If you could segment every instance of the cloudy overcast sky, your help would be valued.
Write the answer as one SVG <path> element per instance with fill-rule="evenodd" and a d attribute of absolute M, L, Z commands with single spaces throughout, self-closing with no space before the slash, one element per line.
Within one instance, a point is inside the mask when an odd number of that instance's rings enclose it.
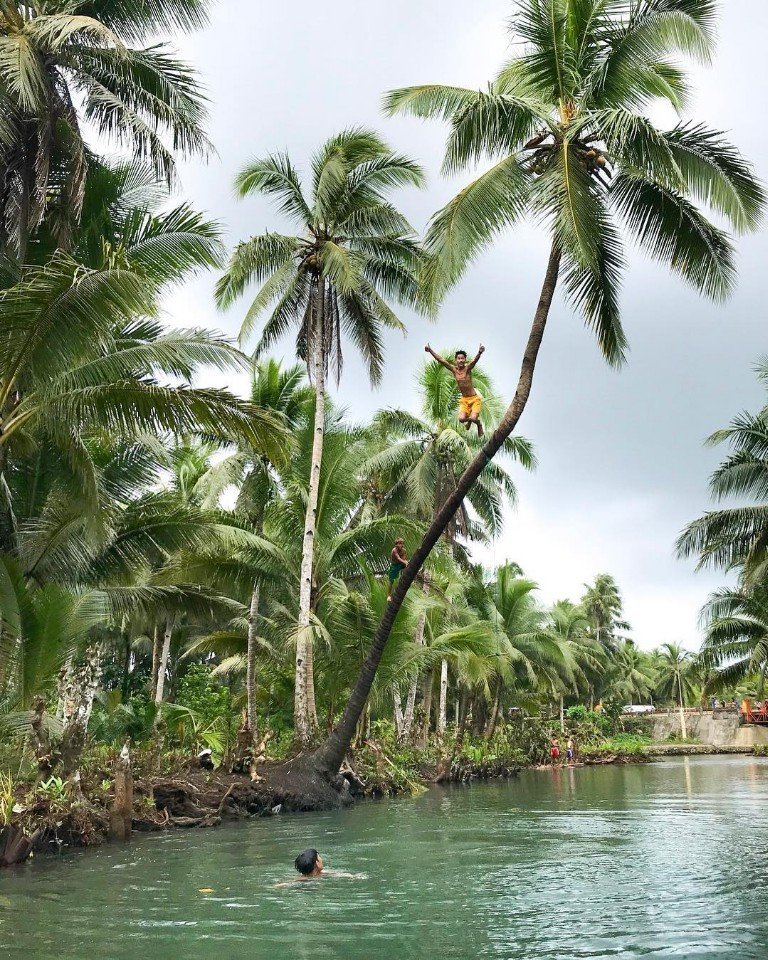
<path fill-rule="evenodd" d="M 726 306 L 704 302 L 656 265 L 635 255 L 623 291 L 624 320 L 631 346 L 628 364 L 618 373 L 604 365 L 589 334 L 558 299 L 552 313 L 530 402 L 519 429 L 535 443 L 540 466 L 531 476 L 516 470 L 520 505 L 509 513 L 502 539 L 478 557 L 489 564 L 513 558 L 540 584 L 543 601 L 580 597 L 584 582 L 610 571 L 619 582 L 636 641 L 646 648 L 671 639 L 698 646 L 697 614 L 709 591 L 724 582 L 718 573 L 695 574 L 692 564 L 674 559 L 674 541 L 681 528 L 708 506 L 707 480 L 719 453 L 702 448 L 704 438 L 743 408 L 756 408 L 763 398 L 752 369 L 766 348 L 764 298 L 768 246 L 763 232 L 739 241 L 740 285 Z M 395 0 L 385 4 L 338 0 L 331 3 L 218 0 L 209 29 L 178 43 L 184 55 L 199 67 L 211 98 L 211 134 L 219 156 L 207 164 L 193 163 L 183 167 L 183 194 L 224 223 L 230 243 L 281 225 L 267 203 L 260 200 L 235 201 L 231 186 L 236 173 L 250 158 L 286 149 L 300 168 L 325 137 L 356 123 L 375 126 L 395 148 L 420 160 L 430 176 L 426 191 L 404 191 L 399 203 L 418 230 L 466 179 L 444 180 L 439 173 L 444 132 L 439 124 L 383 117 L 379 107 L 384 90 L 427 81 L 482 87 L 509 53 L 510 0 Z M 487 345 L 483 363 L 505 398 L 511 396 L 546 260 L 546 238 L 533 230 L 515 230 L 482 256 L 445 302 L 437 326 L 408 315 L 408 337 L 388 336 L 388 367 L 381 389 L 373 393 L 350 350 L 337 398 L 361 421 L 383 406 L 417 406 L 413 382 L 427 339 L 438 347 Z M 768 135 L 763 111 L 768 72 L 765 50 L 768 6 L 763 0 L 723 0 L 718 57 L 710 70 L 696 70 L 696 95 L 689 115 L 728 132 L 765 178 Z M 243 310 L 219 316 L 212 305 L 213 278 L 202 278 L 174 294 L 167 303 L 168 316 L 175 324 L 215 326 L 235 336 Z"/>

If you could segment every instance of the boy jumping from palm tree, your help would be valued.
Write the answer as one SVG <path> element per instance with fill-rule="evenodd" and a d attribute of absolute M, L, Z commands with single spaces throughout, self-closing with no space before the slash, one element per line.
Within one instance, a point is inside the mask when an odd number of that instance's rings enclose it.
<path fill-rule="evenodd" d="M 485 434 L 479 418 L 482 406 L 482 398 L 474 388 L 471 372 L 484 352 L 484 346 L 480 344 L 478 352 L 474 359 L 468 363 L 466 351 L 458 350 L 455 354 L 455 363 L 451 363 L 437 353 L 427 344 L 425 349 L 435 360 L 452 373 L 460 391 L 459 410 L 458 418 L 468 431 L 471 424 L 476 424 L 479 438 Z"/>

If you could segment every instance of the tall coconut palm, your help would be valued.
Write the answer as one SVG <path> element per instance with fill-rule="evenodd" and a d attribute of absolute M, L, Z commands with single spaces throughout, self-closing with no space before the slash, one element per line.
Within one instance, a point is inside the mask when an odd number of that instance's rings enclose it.
<path fill-rule="evenodd" d="M 171 182 L 175 172 L 174 151 L 186 154 L 206 152 L 208 145 L 202 127 L 205 117 L 205 102 L 192 69 L 176 58 L 165 45 L 139 46 L 168 29 L 191 29 L 205 22 L 208 0 L 161 0 L 157 3 L 74 0 L 9 0 L 0 5 L 0 179 L 0 247 L 14 253 L 20 263 L 25 261 L 29 236 L 48 211 L 58 243 L 66 247 L 81 210 L 90 157 L 83 129 L 86 125 L 132 151 L 137 160 L 149 160 L 158 175 Z"/>
<path fill-rule="evenodd" d="M 228 269 L 216 288 L 219 306 L 228 307 L 253 283 L 262 284 L 249 308 L 241 330 L 241 340 L 248 341 L 261 315 L 270 309 L 256 349 L 257 356 L 273 344 L 292 326 L 297 328 L 296 351 L 309 370 L 316 395 L 313 450 L 306 507 L 300 587 L 299 640 L 296 653 L 295 726 L 298 739 L 306 744 L 316 723 L 308 704 L 311 699 L 308 642 L 317 501 L 323 446 L 327 373 L 333 367 L 338 380 L 342 364 L 342 338 L 348 337 L 364 357 L 372 384 L 380 383 L 383 363 L 382 328 L 404 329 L 387 302 L 392 299 L 413 307 L 421 303 L 415 275 L 423 260 L 409 224 L 386 197 L 394 187 L 422 184 L 421 168 L 407 158 L 393 153 L 374 132 L 354 128 L 329 139 L 312 159 L 311 198 L 306 197 L 298 174 L 287 155 L 274 155 L 247 165 L 236 181 L 240 196 L 261 193 L 276 199 L 281 213 L 292 219 L 300 232 L 294 235 L 267 233 L 237 246 Z"/>
<path fill-rule="evenodd" d="M 497 660 L 496 675 L 493 681 L 494 701 L 488 726 L 489 734 L 494 729 L 506 695 L 526 693 L 536 690 L 540 682 L 563 665 L 564 659 L 559 640 L 545 631 L 545 612 L 538 604 L 535 595 L 539 585 L 523 576 L 517 564 L 507 563 L 496 569 L 491 580 L 474 602 L 479 612 L 491 622 L 495 631 L 503 636 L 505 642 L 500 648 L 504 654 Z"/>
<path fill-rule="evenodd" d="M 601 699 L 612 699 L 624 703 L 647 702 L 649 696 L 656 686 L 657 676 L 653 657 L 637 648 L 631 640 L 624 640 L 619 642 L 609 654 L 603 670 L 598 678 L 598 688 Z"/>
<path fill-rule="evenodd" d="M 589 618 L 593 634 L 597 642 L 610 649 L 618 642 L 617 631 L 629 629 L 629 625 L 622 619 L 622 598 L 615 580 L 610 574 L 598 574 L 592 585 L 584 584 L 585 593 L 580 603 Z"/>
<path fill-rule="evenodd" d="M 678 643 L 665 643 L 657 650 L 654 664 L 657 670 L 656 687 L 656 695 L 661 699 L 665 699 L 677 703 L 679 710 L 682 737 L 687 740 L 687 730 L 685 708 L 695 693 L 695 657 Z"/>
<path fill-rule="evenodd" d="M 699 568 L 716 566 L 726 570 L 742 569 L 747 586 L 762 582 L 768 568 L 768 509 L 765 504 L 768 488 L 768 405 L 755 414 L 742 413 L 735 417 L 727 428 L 715 432 L 707 441 L 710 446 L 728 444 L 732 452 L 718 467 L 710 479 L 710 492 L 714 500 L 736 497 L 750 499 L 749 504 L 712 510 L 689 525 L 678 539 L 678 554 L 684 557 L 699 555 Z M 768 388 L 768 364 L 762 362 L 757 369 L 760 380 Z"/>
<path fill-rule="evenodd" d="M 750 589 L 723 589 L 712 594 L 702 612 L 705 634 L 700 654 L 703 665 L 715 669 L 706 686 L 712 689 L 731 688 L 739 683 L 753 678 L 757 679 L 759 696 L 763 695 L 768 674 L 768 587 L 761 582 Z"/>
<path fill-rule="evenodd" d="M 463 474 L 402 575 L 341 722 L 314 759 L 315 767 L 327 774 L 338 769 L 364 703 L 389 632 L 406 591 L 473 484 L 516 427 L 530 396 L 536 363 L 557 285 L 561 276 L 568 301 L 594 331 L 605 359 L 616 366 L 623 361 L 627 342 L 620 321 L 618 290 L 625 263 L 617 219 L 648 255 L 653 256 L 702 293 L 719 301 L 731 292 L 736 276 L 731 238 L 708 220 L 696 203 L 707 206 L 739 232 L 756 228 L 765 199 L 749 165 L 719 132 L 684 122 L 665 132 L 649 120 L 647 110 L 659 98 L 682 110 L 687 92 L 686 76 L 674 58 L 684 56 L 707 62 L 714 47 L 715 0 L 550 0 L 518 0 L 511 24 L 515 40 L 523 42 L 521 53 L 499 73 L 486 92 L 434 85 L 401 89 L 388 96 L 389 111 L 440 118 L 451 123 L 444 167 L 453 172 L 487 158 L 494 164 L 466 187 L 433 219 L 426 239 L 432 254 L 424 283 L 435 302 L 500 230 L 529 216 L 544 224 L 550 237 L 550 253 L 513 400 L 491 436 Z"/>
<path fill-rule="evenodd" d="M 241 444 L 238 450 L 219 463 L 201 479 L 198 488 L 206 503 L 215 507 L 226 488 L 236 484 L 238 490 L 236 513 L 244 517 L 257 534 L 262 534 L 265 514 L 280 492 L 279 465 L 262 450 L 251 445 Z M 262 364 L 257 365 L 251 388 L 251 404 L 274 415 L 292 432 L 298 429 L 305 418 L 309 396 L 302 368 L 298 365 L 283 369 L 279 362 L 270 358 Z M 257 577 L 253 583 L 249 604 L 246 661 L 246 716 L 249 734 L 254 743 L 258 738 L 256 714 L 256 668 L 260 642 L 258 633 L 261 584 L 263 578 Z"/>
<path fill-rule="evenodd" d="M 557 645 L 561 657 L 543 672 L 545 684 L 559 700 L 561 729 L 564 729 L 564 699 L 566 695 L 578 694 L 579 690 L 586 686 L 587 672 L 595 672 L 599 668 L 603 652 L 602 648 L 588 636 L 589 622 L 584 608 L 567 600 L 559 600 L 549 610 L 542 634 Z"/>

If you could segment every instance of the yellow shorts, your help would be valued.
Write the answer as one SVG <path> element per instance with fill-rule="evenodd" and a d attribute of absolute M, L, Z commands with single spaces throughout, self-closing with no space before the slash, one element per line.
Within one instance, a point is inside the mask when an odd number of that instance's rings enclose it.
<path fill-rule="evenodd" d="M 479 416 L 482 406 L 482 397 L 478 395 L 468 397 L 461 396 L 459 399 L 459 414 L 463 414 L 469 417 L 475 416 Z"/>

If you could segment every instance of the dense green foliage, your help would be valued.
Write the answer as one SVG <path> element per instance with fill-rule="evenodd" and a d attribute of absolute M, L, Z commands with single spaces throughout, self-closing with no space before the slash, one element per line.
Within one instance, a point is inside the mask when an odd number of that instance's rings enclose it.
<path fill-rule="evenodd" d="M 41 774 L 55 800 L 57 768 L 114 752 L 127 739 L 152 758 L 169 749 L 187 757 L 208 747 L 218 762 L 238 765 L 246 745 L 282 757 L 329 731 L 350 701 L 379 623 L 396 609 L 370 689 L 353 721 L 369 777 L 380 776 L 379 740 L 404 787 L 426 762 L 513 764 L 544 761 L 552 732 L 572 733 L 585 751 L 641 750 L 644 739 L 620 713 L 625 704 L 694 705 L 716 684 L 730 696 L 761 690 L 768 663 L 764 506 L 714 511 L 689 528 L 680 549 L 742 572 L 739 588 L 712 598 L 702 659 L 668 642 L 649 654 L 632 643 L 617 582 L 604 572 L 577 597 L 544 606 L 535 582 L 510 560 L 489 571 L 473 562 L 472 545 L 497 538 L 515 494 L 515 471 L 535 468 L 534 442 L 515 434 L 501 387 L 476 370 L 488 432 L 509 419 L 491 453 L 457 421 L 458 386 L 443 367 L 429 361 L 419 371 L 420 410 L 385 407 L 367 423 L 355 423 L 326 395 L 326 376 L 340 373 L 346 340 L 361 354 L 373 384 L 383 377 L 383 330 L 405 329 L 392 304 L 436 313 L 443 295 L 499 230 L 529 216 L 544 223 L 552 243 L 550 301 L 559 277 L 611 363 L 622 362 L 626 344 L 617 298 L 625 257 L 618 223 L 649 252 L 710 298 L 727 296 L 735 279 L 732 238 L 699 210 L 699 203 L 736 232 L 755 228 L 764 198 L 749 165 L 721 134 L 687 122 L 659 131 L 645 115 L 658 99 L 681 110 L 688 89 L 676 55 L 706 61 L 712 51 L 714 2 L 682 0 L 518 0 L 512 27 L 526 48 L 483 92 L 433 86 L 394 91 L 387 107 L 451 123 L 445 167 L 450 173 L 486 160 L 494 164 L 434 216 L 423 245 L 394 203 L 398 189 L 423 185 L 422 169 L 371 131 L 356 127 L 332 136 L 314 155 L 306 187 L 287 154 L 251 161 L 236 181 L 240 195 L 267 194 L 294 224 L 293 234 L 261 233 L 225 254 L 218 224 L 169 194 L 179 156 L 206 150 L 204 100 L 194 71 L 149 38 L 205 22 L 206 0 L 99 2 L 0 3 L 0 573 L 0 761 Z M 203 270 L 221 270 L 216 301 L 228 309 L 250 293 L 240 341 L 259 335 L 254 358 L 212 330 L 165 328 L 159 312 L 168 288 Z M 716 496 L 766 494 L 766 410 L 715 436 L 735 450 L 712 481 Z M 388 608 L 386 572 L 397 536 L 411 555 L 479 457 L 483 467 L 424 558 L 416 585 Z M 200 385 L 209 368 L 251 376 L 249 397 Z M 84 139 L 88 124 L 129 150 L 120 162 L 99 157 Z M 267 354 L 290 329 L 298 365 L 281 364 Z"/>

